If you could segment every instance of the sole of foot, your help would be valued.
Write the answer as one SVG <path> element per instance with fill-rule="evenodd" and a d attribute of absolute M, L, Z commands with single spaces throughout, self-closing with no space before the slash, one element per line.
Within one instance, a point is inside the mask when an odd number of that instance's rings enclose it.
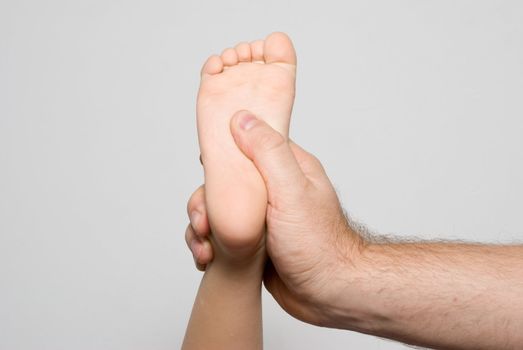
<path fill-rule="evenodd" d="M 242 42 L 232 48 L 225 49 L 222 54 L 209 57 L 201 70 L 201 82 L 197 103 L 197 121 L 199 142 L 205 177 L 206 202 L 209 220 L 213 234 L 226 249 L 238 249 L 255 246 L 263 238 L 267 204 L 267 196 L 264 182 L 254 165 L 237 147 L 230 132 L 230 120 L 235 113 L 241 110 L 247 110 L 266 122 L 287 138 L 295 93 L 296 55 L 292 42 L 285 33 L 272 33 L 264 40 L 258 40 L 250 43 Z"/>

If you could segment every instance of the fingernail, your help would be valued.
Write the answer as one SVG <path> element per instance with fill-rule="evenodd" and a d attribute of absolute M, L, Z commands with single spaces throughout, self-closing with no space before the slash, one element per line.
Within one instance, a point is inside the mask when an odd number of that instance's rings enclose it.
<path fill-rule="evenodd" d="M 190 220 L 192 228 L 196 231 L 196 227 L 199 219 L 201 216 L 201 214 L 197 211 L 192 211 L 190 214 Z"/>
<path fill-rule="evenodd" d="M 240 117 L 240 119 L 239 124 L 241 129 L 245 130 L 246 131 L 252 128 L 255 124 L 257 120 L 257 118 L 251 114 L 245 114 Z"/>

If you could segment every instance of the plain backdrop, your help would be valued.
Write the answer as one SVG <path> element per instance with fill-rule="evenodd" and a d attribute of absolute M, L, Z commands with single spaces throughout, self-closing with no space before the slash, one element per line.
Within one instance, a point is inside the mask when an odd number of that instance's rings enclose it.
<path fill-rule="evenodd" d="M 195 126 L 195 98 L 199 82 L 199 69 L 206 57 L 240 41 L 258 39 L 277 29 L 292 36 L 299 56 L 299 73 L 291 137 L 322 160 L 350 215 L 379 233 L 426 238 L 458 239 L 489 242 L 516 242 L 522 239 L 523 180 L 523 1 L 258 1 L 185 1 L 177 0 L 75 1 L 1 0 L 0 5 L 0 349 L 179 349 L 200 278 L 184 241 L 186 199 L 203 180 Z M 404 345 L 353 332 L 318 328 L 291 318 L 264 292 L 264 331 L 266 349 L 405 349 Z"/>

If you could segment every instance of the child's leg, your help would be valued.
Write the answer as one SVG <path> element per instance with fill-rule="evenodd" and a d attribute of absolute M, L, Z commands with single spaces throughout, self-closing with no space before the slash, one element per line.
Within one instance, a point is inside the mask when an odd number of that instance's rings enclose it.
<path fill-rule="evenodd" d="M 211 239 L 214 250 L 214 260 L 207 268 L 198 292 L 182 349 L 262 349 L 261 284 L 265 259 L 264 229 L 267 201 L 265 184 L 253 164 L 239 150 L 233 140 L 229 128 L 230 120 L 234 113 L 244 109 L 249 110 L 265 120 L 287 137 L 294 96 L 296 61 L 294 49 L 288 37 L 280 32 L 269 35 L 266 40 L 240 44 L 233 49 L 226 49 L 221 56 L 212 56 L 203 67 L 197 110 L 199 141 L 205 173 L 206 206 L 212 232 Z"/>
<path fill-rule="evenodd" d="M 261 294 L 261 284 L 264 262 L 264 257 L 261 252 L 257 257 L 244 267 L 236 266 L 228 266 L 213 262 L 208 266 L 201 283 L 193 308 L 182 349 L 187 350 L 199 349 L 230 350 L 263 349 Z"/>

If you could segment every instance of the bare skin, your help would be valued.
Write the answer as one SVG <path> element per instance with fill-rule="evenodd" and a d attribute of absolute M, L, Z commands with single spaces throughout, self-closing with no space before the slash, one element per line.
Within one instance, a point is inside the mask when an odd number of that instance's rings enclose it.
<path fill-rule="evenodd" d="M 250 160 L 244 156 L 234 143 L 229 130 L 230 119 L 237 110 L 246 109 L 256 113 L 258 117 L 266 121 L 282 135 L 287 138 L 294 97 L 296 70 L 296 55 L 292 42 L 284 33 L 272 33 L 264 40 L 260 40 L 249 43 L 240 43 L 236 47 L 225 49 L 220 56 L 211 56 L 203 66 L 197 104 L 198 135 L 207 191 L 205 197 L 209 218 L 213 232 L 221 237 L 222 248 L 234 255 L 242 254 L 251 255 L 251 251 L 239 252 L 239 248 L 255 246 L 254 241 L 260 245 L 265 224 L 264 219 L 267 206 L 267 197 L 263 180 Z"/>
<path fill-rule="evenodd" d="M 410 344 L 443 349 L 523 349 L 523 245 L 492 245 L 449 243 L 411 243 L 373 242 L 372 237 L 364 237 L 350 227 L 344 216 L 335 193 L 319 161 L 299 147 L 285 139 L 262 120 L 250 123 L 247 129 L 242 128 L 241 114 L 231 120 L 231 132 L 239 148 L 255 165 L 266 183 L 268 199 L 266 248 L 271 261 L 265 271 L 264 284 L 281 306 L 290 314 L 306 322 L 322 326 L 352 330 L 397 340 Z M 185 237 L 201 270 L 212 260 L 212 244 L 202 243 L 211 231 L 207 225 L 195 225 L 195 231 Z M 205 208 L 204 202 L 193 197 L 187 206 Z M 203 193 L 205 189 L 201 188 L 196 193 Z"/>
<path fill-rule="evenodd" d="M 213 261 L 208 266 L 200 285 L 182 346 L 182 350 L 197 350 L 212 349 L 223 350 L 236 349 L 241 350 L 248 349 L 259 350 L 263 348 L 261 294 L 261 284 L 265 259 L 265 249 L 259 249 L 252 257 L 232 258 L 227 253 L 216 247 Z M 194 235 L 193 226 L 200 228 L 208 227 L 207 217 L 201 217 L 193 224 L 187 227 L 187 236 Z M 203 192 L 199 191 L 191 198 L 194 203 L 204 203 Z M 251 251 L 255 247 L 245 247 Z M 192 211 L 195 207 L 188 207 Z"/>
<path fill-rule="evenodd" d="M 207 190 L 205 194 L 201 191 L 196 192 L 191 201 L 200 204 L 187 206 L 191 222 L 186 231 L 186 237 L 195 237 L 195 228 L 213 232 L 206 241 L 193 241 L 192 246 L 213 261 L 208 265 L 196 298 L 182 348 L 184 350 L 231 349 L 254 350 L 263 348 L 261 298 L 261 283 L 266 256 L 265 247 L 265 214 L 267 207 L 267 196 L 263 180 L 253 164 L 235 145 L 230 133 L 229 126 L 232 114 L 240 108 L 249 108 L 255 111 L 280 132 L 281 137 L 287 137 L 294 95 L 296 56 L 291 40 L 284 33 L 273 33 L 264 40 L 239 44 L 235 47 L 224 50 L 221 56 L 211 56 L 203 66 L 197 105 L 198 134 Z M 249 118 L 244 118 L 243 127 L 248 127 Z M 247 112 L 239 112 L 244 117 L 249 117 Z"/>

